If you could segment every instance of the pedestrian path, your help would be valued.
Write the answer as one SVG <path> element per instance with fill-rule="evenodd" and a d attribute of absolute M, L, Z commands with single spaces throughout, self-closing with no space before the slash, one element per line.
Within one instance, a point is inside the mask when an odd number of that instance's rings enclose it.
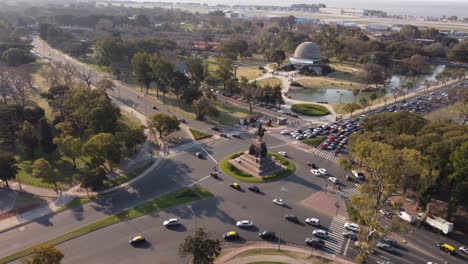
<path fill-rule="evenodd" d="M 341 193 L 345 200 L 348 200 L 350 196 L 354 195 L 359 194 L 359 191 L 357 187 L 355 188 L 348 188 L 340 190 L 338 191 Z"/>
<path fill-rule="evenodd" d="M 335 163 L 337 163 L 338 159 L 338 156 L 335 155 L 335 153 L 319 149 L 316 149 L 314 153 L 316 155 L 325 159 L 327 159 Z"/>
<path fill-rule="evenodd" d="M 342 234 L 345 230 L 344 225 L 346 221 L 343 219 L 338 217 L 334 217 L 332 221 L 328 230 L 329 237 L 325 241 L 325 245 L 324 250 L 330 253 L 338 255 L 340 254 L 343 244 L 343 243 L 345 239 Z"/>
<path fill-rule="evenodd" d="M 187 143 L 177 146 L 173 148 L 170 148 L 168 152 L 169 156 L 172 156 L 180 152 L 192 152 L 200 148 L 200 144 L 198 142 L 194 141 Z"/>

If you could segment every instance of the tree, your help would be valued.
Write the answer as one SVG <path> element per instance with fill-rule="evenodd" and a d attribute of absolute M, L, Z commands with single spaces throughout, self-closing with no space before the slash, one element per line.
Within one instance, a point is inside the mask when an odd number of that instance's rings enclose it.
<path fill-rule="evenodd" d="M 115 89 L 115 85 L 113 81 L 109 79 L 105 78 L 100 80 L 96 83 L 96 88 L 100 91 L 104 92 L 105 93 L 109 91 L 113 91 Z"/>
<path fill-rule="evenodd" d="M 458 61 L 463 62 L 468 62 L 468 39 L 465 39 L 464 41 L 457 44 L 448 50 L 447 55 L 450 60 Z"/>
<path fill-rule="evenodd" d="M 271 60 L 278 64 L 278 68 L 286 58 L 286 54 L 285 54 L 284 50 L 279 49 L 275 49 L 272 53 L 271 56 Z"/>
<path fill-rule="evenodd" d="M 113 171 L 113 169 L 120 161 L 122 156 L 121 151 L 121 145 L 112 134 L 108 133 L 100 133 L 95 135 L 88 140 L 83 147 L 83 153 L 91 157 L 91 165 L 95 167 L 101 166 L 109 172 Z M 110 166 L 108 167 L 106 166 L 106 162 Z"/>
<path fill-rule="evenodd" d="M 241 94 L 245 101 L 249 106 L 249 114 L 252 115 L 252 105 L 259 97 L 261 93 L 261 88 L 255 83 L 257 82 L 250 83 L 248 79 L 247 78 L 243 76 L 241 79 L 240 86 Z"/>
<path fill-rule="evenodd" d="M 123 143 L 129 152 L 136 153 L 136 146 L 139 144 L 144 143 L 147 137 L 146 136 L 144 132 L 144 126 L 134 126 L 128 128 L 123 131 L 120 131 L 116 133 L 116 137 L 119 142 L 123 142 Z"/>
<path fill-rule="evenodd" d="M 171 116 L 166 114 L 160 113 L 152 116 L 148 124 L 148 128 L 154 136 L 155 135 L 157 134 L 161 139 L 166 136 L 172 133 L 180 130 L 180 126 L 179 128 L 180 123 L 176 116 Z"/>
<path fill-rule="evenodd" d="M 216 257 L 220 254 L 221 250 L 220 242 L 218 240 L 214 240 L 210 239 L 208 235 L 203 228 L 198 228 L 194 237 L 190 235 L 185 238 L 183 242 L 179 245 L 178 252 L 180 257 L 185 257 L 189 255 L 193 255 L 193 263 L 202 264 L 209 264 L 213 263 L 215 257 Z"/>
<path fill-rule="evenodd" d="M 191 88 L 191 85 L 190 80 L 186 75 L 182 73 L 177 71 L 178 72 L 174 72 L 170 81 L 170 87 L 172 91 L 176 96 L 179 99 L 186 91 L 187 90 Z"/>
<path fill-rule="evenodd" d="M 22 263 L 27 264 L 60 264 L 62 259 L 64 258 L 64 254 L 59 250 L 52 246 L 48 245 L 42 245 L 44 246 L 39 246 L 33 249 L 33 255 L 23 260 L 22 259 Z"/>
<path fill-rule="evenodd" d="M 38 145 L 39 141 L 37 136 L 36 129 L 29 122 L 25 121 L 23 124 L 21 131 L 19 133 L 18 138 L 30 158 L 33 158 L 35 154 L 35 151 Z"/>
<path fill-rule="evenodd" d="M 406 25 L 404 26 L 403 26 L 399 33 L 400 36 L 407 39 L 412 39 L 419 38 L 420 36 L 420 32 L 418 27 L 411 25 Z"/>
<path fill-rule="evenodd" d="M 52 165 L 46 159 L 42 158 L 38 159 L 34 162 L 34 167 L 32 171 L 32 173 L 33 177 L 40 178 L 47 182 L 51 183 L 54 185 L 54 189 L 57 193 L 59 192 L 59 188 L 57 184 L 59 173 L 58 169 L 54 169 Z"/>
<path fill-rule="evenodd" d="M 370 105 L 368 99 L 364 97 L 361 97 L 359 101 L 360 105 L 363 110 L 368 106 Z"/>
<path fill-rule="evenodd" d="M 0 144 L 6 148 L 6 149 L 15 150 L 15 142 L 18 133 L 21 129 L 22 125 L 22 111 L 19 106 L 13 105 L 0 104 Z"/>
<path fill-rule="evenodd" d="M 82 145 L 83 145 L 80 139 L 79 138 L 75 138 L 69 135 L 64 135 L 61 137 L 55 138 L 53 142 L 57 145 L 60 152 L 64 155 L 72 159 L 74 168 L 76 168 L 76 160 L 82 153 Z"/>
<path fill-rule="evenodd" d="M 94 76 L 94 72 L 90 70 L 86 69 L 82 70 L 84 71 L 79 71 L 77 72 L 77 76 L 81 81 L 85 83 L 85 85 L 89 88 L 87 89 L 91 89 L 91 84 L 92 86 Z"/>
<path fill-rule="evenodd" d="M 143 91 L 143 85 L 144 85 L 146 89 L 146 93 L 148 93 L 148 90 L 153 79 L 151 68 L 149 64 L 149 60 L 150 56 L 147 53 L 139 52 L 134 55 L 133 56 L 131 60 L 132 68 L 135 75 L 135 77 L 137 81 L 140 85 L 140 91 Z"/>
<path fill-rule="evenodd" d="M 14 157 L 15 156 L 11 153 L 4 152 L 0 152 L 0 171 L 3 173 L 0 173 L 0 180 L 4 181 L 5 182 L 7 187 L 9 187 L 8 183 L 8 179 L 9 180 L 15 179 L 17 174 L 19 170 L 18 165 L 18 163 Z"/>
<path fill-rule="evenodd" d="M 17 66 L 28 63 L 29 63 L 35 60 L 32 57 L 27 54 L 30 52 L 23 49 L 17 48 L 9 48 L 1 54 L 2 59 L 6 62 L 8 66 Z"/>
<path fill-rule="evenodd" d="M 392 113 L 382 113 L 371 115 L 363 119 L 361 123 L 362 126 L 365 131 L 384 134 L 403 135 L 401 134 L 413 135 L 417 133 L 427 124 L 427 120 L 420 116 L 416 114 L 403 111 Z"/>
<path fill-rule="evenodd" d="M 203 120 L 206 115 L 213 117 L 215 117 L 219 115 L 219 111 L 214 104 L 214 102 L 206 97 L 202 97 L 202 98 L 196 100 L 192 103 L 193 109 L 196 115 L 196 119 L 199 120 Z"/>
<path fill-rule="evenodd" d="M 359 215 L 360 225 L 366 226 L 359 229 L 359 240 L 357 261 L 360 263 L 365 263 L 372 252 L 375 242 L 379 236 L 385 236 L 392 231 L 396 231 L 399 227 L 394 220 L 388 225 L 384 225 L 380 220 L 380 211 L 383 207 L 389 198 L 399 190 L 403 184 L 403 178 L 406 172 L 413 164 L 411 160 L 412 156 L 403 151 L 397 150 L 384 143 L 371 141 L 363 135 L 350 142 L 350 152 L 353 158 L 359 161 L 366 172 L 366 183 L 359 187 L 359 193 L 350 197 L 351 205 L 355 208 Z"/>
<path fill-rule="evenodd" d="M 151 67 L 153 81 L 157 84 L 157 96 L 159 99 L 159 91 L 163 92 L 163 103 L 165 103 L 165 95 L 168 91 L 168 87 L 170 84 L 172 79 L 172 75 L 174 71 L 174 67 L 169 61 L 162 57 L 156 54 L 152 54 L 154 55 L 150 56 L 149 63 L 150 69 Z"/>
<path fill-rule="evenodd" d="M 426 87 L 426 91 L 427 93 L 432 84 L 431 81 L 427 80 L 425 80 L 424 83 L 425 89 Z"/>
<path fill-rule="evenodd" d="M 368 84 L 373 84 L 377 85 L 379 84 L 383 85 L 387 79 L 391 77 L 391 73 L 389 70 L 382 66 L 376 64 L 370 63 L 366 63 L 363 68 L 362 72 L 360 76 L 361 80 Z"/>
<path fill-rule="evenodd" d="M 456 211 L 456 208 L 460 202 L 460 200 L 463 196 L 468 187 L 468 141 L 465 141 L 461 146 L 457 147 L 450 157 L 450 161 L 453 169 L 453 171 L 448 178 L 450 182 L 451 191 L 450 194 L 450 199 L 448 211 L 448 219 L 451 219 L 452 214 Z"/>
<path fill-rule="evenodd" d="M 188 59 L 187 64 L 187 73 L 189 77 L 194 83 L 199 84 L 204 81 L 205 78 L 208 73 L 201 59 L 194 56 L 192 56 Z"/>
<path fill-rule="evenodd" d="M 45 118 L 40 121 L 39 127 L 40 129 L 40 142 L 42 149 L 43 153 L 50 154 L 55 151 L 55 150 L 57 146 L 53 143 L 54 137 L 51 126 L 50 125 Z"/>
<path fill-rule="evenodd" d="M 343 111 L 349 112 L 351 117 L 352 117 L 352 115 L 354 111 L 359 109 L 360 107 L 360 105 L 354 102 L 353 103 L 349 103 L 345 104 L 343 108 L 345 110 Z"/>
<path fill-rule="evenodd" d="M 107 179 L 107 175 L 105 170 L 101 167 L 97 167 L 94 171 L 86 173 L 83 174 L 79 179 L 83 188 L 90 189 L 94 191 L 101 190 L 105 187 L 104 183 Z"/>

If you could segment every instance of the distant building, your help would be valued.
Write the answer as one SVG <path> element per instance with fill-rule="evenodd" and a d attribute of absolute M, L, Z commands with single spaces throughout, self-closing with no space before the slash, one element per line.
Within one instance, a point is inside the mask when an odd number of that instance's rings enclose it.
<path fill-rule="evenodd" d="M 322 74 L 322 59 L 320 53 L 320 49 L 318 45 L 313 42 L 303 42 L 297 47 L 293 56 L 289 58 L 289 63 L 295 67 L 293 68 L 303 71 L 313 73 L 320 75 Z"/>
<path fill-rule="evenodd" d="M 367 24 L 365 25 L 366 29 L 370 30 L 381 31 L 388 31 L 390 28 L 390 26 L 385 24 Z"/>

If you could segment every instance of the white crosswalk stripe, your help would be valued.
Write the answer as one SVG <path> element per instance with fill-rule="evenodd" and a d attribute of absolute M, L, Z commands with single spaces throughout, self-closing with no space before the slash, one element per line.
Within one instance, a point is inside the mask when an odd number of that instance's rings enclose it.
<path fill-rule="evenodd" d="M 329 160 L 336 163 L 338 160 L 338 156 L 336 156 L 333 152 L 325 151 L 320 149 L 316 149 L 314 153 L 316 155 Z"/>
<path fill-rule="evenodd" d="M 169 155 L 173 155 L 180 152 L 188 152 L 193 151 L 201 146 L 196 142 L 194 141 L 192 142 L 180 145 L 176 147 L 172 148 L 169 149 Z"/>
<path fill-rule="evenodd" d="M 350 196 L 354 195 L 359 193 L 359 192 L 358 188 L 345 188 L 347 189 L 343 189 L 339 191 L 343 196 L 345 199 L 349 199 Z"/>
<path fill-rule="evenodd" d="M 325 240 L 325 245 L 324 250 L 329 252 L 333 254 L 339 254 L 343 245 L 343 243 L 345 239 L 342 234 L 345 230 L 344 225 L 346 221 L 340 218 L 336 217 L 334 217 L 328 229 L 328 233 L 329 235 L 328 239 Z"/>

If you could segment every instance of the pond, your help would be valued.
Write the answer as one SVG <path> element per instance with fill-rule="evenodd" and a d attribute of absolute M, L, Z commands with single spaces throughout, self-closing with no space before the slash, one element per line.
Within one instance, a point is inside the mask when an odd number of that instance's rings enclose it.
<path fill-rule="evenodd" d="M 363 92 L 357 95 L 354 95 L 352 90 L 341 89 L 339 88 L 328 87 L 321 89 L 301 89 L 294 91 L 289 91 L 292 98 L 297 100 L 314 102 L 347 103 L 358 101 L 362 97 L 368 97 L 374 92 Z M 412 82 L 415 86 L 409 91 L 414 91 L 424 89 L 424 83 L 426 80 L 433 81 L 436 75 L 445 69 L 445 65 L 439 65 L 434 67 L 432 73 L 429 75 L 411 76 L 393 75 L 390 81 L 389 88 L 385 95 L 390 97 L 392 88 L 400 85 L 406 82 Z M 382 96 L 383 94 L 379 92 L 378 97 Z"/>

